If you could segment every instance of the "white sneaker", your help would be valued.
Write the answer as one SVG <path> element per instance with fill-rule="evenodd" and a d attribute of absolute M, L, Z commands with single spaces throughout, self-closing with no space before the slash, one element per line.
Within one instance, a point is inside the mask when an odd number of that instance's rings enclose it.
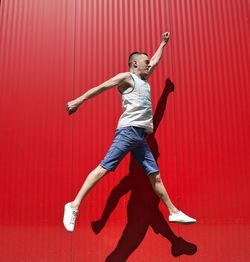
<path fill-rule="evenodd" d="M 176 212 L 178 213 L 174 213 L 170 215 L 169 216 L 169 220 L 170 222 L 183 223 L 195 223 L 196 221 L 196 219 L 190 217 L 185 214 L 181 211 Z"/>
<path fill-rule="evenodd" d="M 74 231 L 75 223 L 78 214 L 78 210 L 74 209 L 71 208 L 71 202 L 69 203 L 67 203 L 64 208 L 64 212 L 63 223 L 67 231 L 72 232 Z"/>

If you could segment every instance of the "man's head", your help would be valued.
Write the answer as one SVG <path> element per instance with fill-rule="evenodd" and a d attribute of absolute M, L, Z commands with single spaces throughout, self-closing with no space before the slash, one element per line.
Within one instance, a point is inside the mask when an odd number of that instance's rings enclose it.
<path fill-rule="evenodd" d="M 148 57 L 147 53 L 143 52 L 135 52 L 131 53 L 128 60 L 128 64 L 130 69 L 138 71 L 141 75 L 147 75 L 150 67 L 149 65 L 150 61 Z"/>
<path fill-rule="evenodd" d="M 148 56 L 147 53 L 138 51 L 135 52 L 131 53 L 128 60 L 128 64 L 131 69 L 132 66 L 134 61 L 137 61 L 139 57 L 143 56 L 141 55 Z"/>

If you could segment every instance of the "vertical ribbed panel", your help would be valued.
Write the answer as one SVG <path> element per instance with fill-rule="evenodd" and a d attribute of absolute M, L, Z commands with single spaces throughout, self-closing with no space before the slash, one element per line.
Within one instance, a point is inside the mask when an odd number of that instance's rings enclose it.
<path fill-rule="evenodd" d="M 169 91 L 163 100 L 166 107 L 155 136 L 160 154 L 158 161 L 162 178 L 174 202 L 179 208 L 198 219 L 198 224 L 190 226 L 171 225 L 173 233 L 198 246 L 198 252 L 193 256 L 180 256 L 179 261 L 248 261 L 250 257 L 249 248 L 249 180 L 250 164 L 249 117 L 250 113 L 249 74 L 249 1 L 183 0 L 53 0 L 2 0 L 0 4 L 0 109 L 1 125 L 0 132 L 1 212 L 0 219 L 1 225 L 0 250 L 2 261 L 104 261 L 115 248 L 132 213 L 138 211 L 140 206 L 131 213 L 131 199 L 126 186 L 114 192 L 116 196 L 121 194 L 120 200 L 100 234 L 94 235 L 89 223 L 100 218 L 110 193 L 128 173 L 129 157 L 123 161 L 114 174 L 108 175 L 84 201 L 73 238 L 64 231 L 62 224 L 63 204 L 75 196 L 87 174 L 101 161 L 111 143 L 121 110 L 119 93 L 114 89 L 85 103 L 76 114 L 68 117 L 64 108 L 67 102 L 118 73 L 127 70 L 127 58 L 134 50 L 145 51 L 151 56 L 158 47 L 163 31 L 171 31 L 171 38 L 164 52 L 164 56 L 151 78 L 154 113 L 164 89 Z M 128 261 L 176 261 L 171 254 L 171 243 L 165 238 L 170 236 L 167 225 L 167 209 L 160 204 L 160 209 L 165 217 L 163 230 L 155 235 L 156 224 L 148 223 L 149 230 L 139 246 L 129 256 Z M 126 251 L 126 244 L 131 244 L 138 234 L 126 239 L 121 254 Z M 142 217 L 136 229 L 146 220 Z M 145 198 L 145 207 L 152 203 Z"/>
<path fill-rule="evenodd" d="M 64 203 L 68 198 L 71 191 L 72 136 L 68 118 L 65 113 L 65 103 L 72 94 L 73 83 L 75 8 L 69 1 L 7 0 L 1 2 L 0 15 L 0 106 L 1 126 L 0 136 L 1 142 L 0 165 L 1 181 L 0 185 L 1 199 L 1 238 L 1 261 L 63 261 L 70 261 L 70 245 L 69 236 L 65 236 L 64 232 L 56 227 L 61 223 L 62 207 Z M 61 178 L 65 176 L 65 181 Z M 53 226 L 54 230 L 49 230 Z"/>
<path fill-rule="evenodd" d="M 193 184 L 192 180 L 197 178 L 198 173 L 202 183 L 196 190 L 203 192 L 207 191 L 208 195 L 217 195 L 222 205 L 227 206 L 234 214 L 239 211 L 237 201 L 228 203 L 233 189 L 237 183 L 234 179 L 235 174 L 241 178 L 247 183 L 247 165 L 246 158 L 247 154 L 249 113 L 249 93 L 246 87 L 249 80 L 247 73 L 247 47 L 241 33 L 245 27 L 244 13 L 239 13 L 233 1 L 230 5 L 221 3 L 202 1 L 198 2 L 194 1 L 185 2 L 177 1 L 172 8 L 176 18 L 173 22 L 177 40 L 175 58 L 176 85 L 179 90 L 176 94 L 177 116 L 176 114 L 178 151 L 180 160 L 183 165 L 178 175 L 183 177 L 183 187 L 182 192 L 184 193 L 188 183 Z M 228 191 L 222 196 L 220 192 L 222 186 Z M 208 209 L 205 217 L 213 216 Z M 183 200 L 188 201 L 192 200 L 183 195 Z M 237 38 L 233 35 L 234 31 L 238 31 Z M 211 182 L 207 184 L 208 176 Z M 220 215 L 224 217 L 224 210 Z M 205 201 L 207 196 L 203 195 Z M 210 202 L 212 207 L 214 203 Z M 196 22 L 192 22 L 196 18 Z"/>
<path fill-rule="evenodd" d="M 200 228 L 195 233 L 200 251 L 196 257 L 197 261 L 244 261 L 250 256 L 243 251 L 244 243 L 249 243 L 249 212 L 248 203 L 249 171 L 249 104 L 250 100 L 248 87 L 249 83 L 249 42 L 248 23 L 249 10 L 245 1 L 186 1 L 171 1 L 171 9 L 173 14 L 172 29 L 174 37 L 173 42 L 174 59 L 173 64 L 174 72 L 176 116 L 177 174 L 179 183 L 180 207 L 195 213 L 200 210 L 198 218 L 201 224 Z M 181 227 L 179 233 L 189 236 L 194 236 L 194 229 L 185 228 Z M 239 239 L 238 243 L 233 248 L 236 252 L 229 248 L 230 244 L 227 239 Z"/>

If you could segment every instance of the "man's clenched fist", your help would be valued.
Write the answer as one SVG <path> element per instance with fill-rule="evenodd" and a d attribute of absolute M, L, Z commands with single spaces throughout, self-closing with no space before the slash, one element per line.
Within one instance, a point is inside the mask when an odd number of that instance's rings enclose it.
<path fill-rule="evenodd" d="M 167 43 L 170 37 L 170 32 L 166 32 L 162 34 L 162 41 L 166 43 Z"/>

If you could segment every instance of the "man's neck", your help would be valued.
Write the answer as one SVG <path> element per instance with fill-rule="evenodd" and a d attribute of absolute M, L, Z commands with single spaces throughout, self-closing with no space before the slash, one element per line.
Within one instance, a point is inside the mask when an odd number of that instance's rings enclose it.
<path fill-rule="evenodd" d="M 139 78 L 143 80 L 146 80 L 144 76 L 140 76 L 142 75 L 136 70 L 132 69 L 129 71 L 134 74 Z"/>

